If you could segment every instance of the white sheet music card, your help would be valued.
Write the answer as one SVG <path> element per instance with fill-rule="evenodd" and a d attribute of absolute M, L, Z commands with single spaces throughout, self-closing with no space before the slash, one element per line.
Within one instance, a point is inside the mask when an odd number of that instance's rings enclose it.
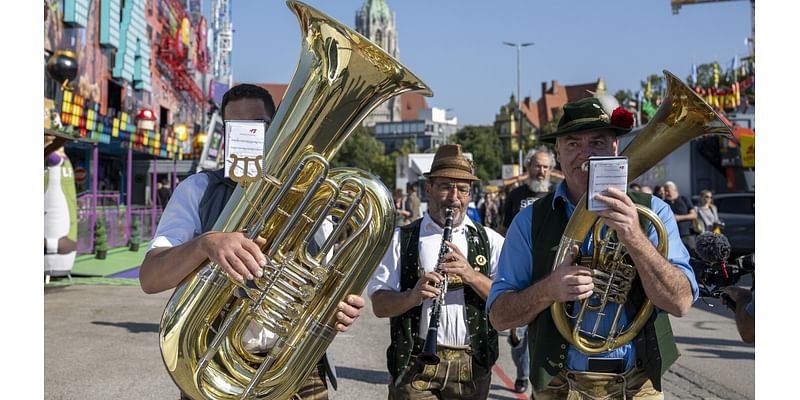
<path fill-rule="evenodd" d="M 595 200 L 594 197 L 597 193 L 605 195 L 608 188 L 612 187 L 626 193 L 628 174 L 628 158 L 621 156 L 617 157 L 605 156 L 600 157 L 595 156 L 589 158 L 589 174 L 587 196 L 587 210 L 594 211 L 606 210 L 610 208 L 605 203 Z"/>
<path fill-rule="evenodd" d="M 261 167 L 259 164 L 263 162 L 266 122 L 262 120 L 229 120 L 225 122 L 225 160 L 224 175 L 236 181 L 243 180 L 256 178 L 260 175 Z M 233 176 L 230 176 L 230 167 L 235 164 Z"/>

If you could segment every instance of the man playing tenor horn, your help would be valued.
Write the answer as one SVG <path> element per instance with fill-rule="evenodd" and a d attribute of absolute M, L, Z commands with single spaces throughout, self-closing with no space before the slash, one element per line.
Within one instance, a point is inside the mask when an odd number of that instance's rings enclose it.
<path fill-rule="evenodd" d="M 617 239 L 627 249 L 639 279 L 635 279 L 619 321 L 625 326 L 647 296 L 656 308 L 635 339 L 613 350 L 591 355 L 584 354 L 560 335 L 548 309 L 555 302 L 568 302 L 576 305 L 593 295 L 593 270 L 578 264 L 575 254 L 591 255 L 591 239 L 587 237 L 581 248 L 574 246 L 558 267 L 552 268 L 567 223 L 587 190 L 588 174 L 584 167 L 590 156 L 617 156 L 620 135 L 629 132 L 633 122 L 631 114 L 620 107 L 609 117 L 595 97 L 566 104 L 556 132 L 543 137 L 541 140 L 553 142 L 565 179 L 554 192 L 521 211 L 511 223 L 487 303 L 491 323 L 500 330 L 527 324 L 530 355 L 530 377 L 534 399 L 560 399 L 587 396 L 606 398 L 662 399 L 661 376 L 678 356 L 667 313 L 680 317 L 688 312 L 699 293 L 694 274 L 689 264 L 689 255 L 680 238 L 674 216 L 669 206 L 660 199 L 644 193 L 624 192 L 611 188 L 594 199 L 609 206 L 608 210 L 596 212 L 616 234 Z M 635 204 L 643 205 L 657 214 L 668 234 L 669 250 L 666 259 L 656 249 L 657 235 L 652 223 L 643 231 Z M 586 313 L 580 328 L 591 331 L 600 317 L 600 334 L 608 333 L 617 303 L 610 304 L 603 315 L 591 310 Z M 579 311 L 575 306 L 572 316 Z"/>

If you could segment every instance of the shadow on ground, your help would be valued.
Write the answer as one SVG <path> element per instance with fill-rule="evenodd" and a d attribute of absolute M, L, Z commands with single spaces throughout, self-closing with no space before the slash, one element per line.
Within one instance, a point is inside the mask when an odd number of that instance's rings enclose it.
<path fill-rule="evenodd" d="M 507 400 L 517 400 L 518 398 L 516 392 L 507 387 L 503 385 L 492 384 L 490 387 L 490 392 L 501 392 L 499 393 L 490 393 L 488 399 Z M 507 393 L 511 396 L 509 397 L 504 395 Z"/>
<path fill-rule="evenodd" d="M 152 332 L 159 333 L 159 324 L 151 323 L 125 322 L 92 321 L 91 323 L 96 325 L 117 327 L 127 329 L 129 332 L 134 333 Z"/>
<path fill-rule="evenodd" d="M 373 384 L 388 384 L 391 378 L 388 372 L 363 369 L 346 367 L 342 366 L 336 366 L 336 374 L 339 379 L 348 379 Z"/>

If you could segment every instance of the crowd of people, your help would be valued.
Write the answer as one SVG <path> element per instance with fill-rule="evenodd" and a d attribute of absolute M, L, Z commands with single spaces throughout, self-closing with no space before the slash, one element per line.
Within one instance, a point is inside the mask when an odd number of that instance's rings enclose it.
<path fill-rule="evenodd" d="M 657 309 L 633 339 L 592 355 L 561 335 L 549 310 L 553 304 L 578 305 L 595 294 L 593 271 L 581 257 L 592 253 L 591 240 L 564 240 L 569 219 L 585 210 L 575 208 L 587 191 L 588 174 L 582 166 L 589 156 L 617 156 L 619 137 L 631 131 L 630 125 L 610 117 L 595 97 L 566 104 L 556 131 L 539 138 L 544 145 L 531 150 L 526 158 L 527 180 L 515 189 L 484 185 L 475 215 L 469 212 L 479 180 L 459 144 L 440 145 L 422 182 L 415 182 L 393 192 L 396 226 L 388 248 L 367 285 L 366 294 L 376 316 L 389 319 L 391 343 L 386 352 L 389 399 L 487 399 L 491 383 L 492 367 L 499 355 L 498 332 L 507 330 L 516 372 L 514 390 L 521 393 L 531 390 L 534 399 L 603 398 L 664 399 L 661 377 L 678 356 L 668 316 L 684 317 L 698 297 L 698 282 L 689 262 L 699 231 L 716 231 L 722 226 L 710 191 L 701 191 L 699 204 L 693 205 L 670 180 L 652 189 L 634 183 L 627 192 L 611 188 L 594 198 L 609 208 L 598 213 L 628 252 L 626 258 L 635 267 L 638 279 L 633 280 L 628 303 L 608 305 L 621 311 L 589 310 L 580 327 L 584 330 L 600 327 L 601 335 L 610 335 L 614 325 L 627 326 L 647 298 Z M 264 238 L 248 239 L 243 232 L 214 232 L 213 225 L 235 185 L 218 170 L 194 175 L 182 182 L 170 198 L 140 271 L 140 284 L 147 294 L 174 289 L 205 260 L 212 260 L 231 278 L 244 283 L 261 277 L 267 260 L 261 250 Z M 271 121 L 276 109 L 270 95 L 261 87 L 246 84 L 233 87 L 222 99 L 222 118 Z M 313 368 L 294 398 L 326 400 L 328 387 L 336 387 L 335 370 L 324 355 Z M 335 329 L 344 332 L 358 319 L 366 299 L 353 293 L 338 300 Z M 636 204 L 650 209 L 666 226 L 669 244 L 666 256 L 656 251 L 657 236 L 653 225 L 640 224 Z M 741 316 L 742 338 L 753 339 L 754 296 L 731 290 Z M 259 355 L 270 349 L 264 328 L 252 322 L 242 339 L 242 347 Z M 436 360 L 432 363 L 420 358 L 435 313 Z M 559 163 L 564 179 L 554 183 L 551 174 Z M 428 205 L 424 213 L 417 190 L 423 190 Z"/>

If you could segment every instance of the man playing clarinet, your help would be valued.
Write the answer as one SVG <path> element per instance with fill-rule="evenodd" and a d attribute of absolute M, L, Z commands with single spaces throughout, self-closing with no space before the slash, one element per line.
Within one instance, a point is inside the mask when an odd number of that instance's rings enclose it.
<path fill-rule="evenodd" d="M 466 210 L 470 197 L 471 183 L 479 179 L 473 174 L 471 162 L 464 157 L 460 145 L 443 145 L 436 151 L 430 172 L 426 173 L 425 191 L 428 199 L 428 208 L 423 218 L 395 230 L 392 242 L 368 285 L 368 293 L 376 316 L 391 318 L 391 343 L 387 351 L 387 366 L 392 378 L 389 387 L 388 399 L 487 399 L 491 380 L 491 368 L 498 356 L 497 333 L 491 325 L 485 312 L 485 301 L 490 288 L 503 242 L 502 235 L 469 219 Z M 420 357 L 424 349 L 432 349 L 436 357 Z M 446 229 L 451 233 L 451 241 L 442 240 Z M 435 344 L 425 345 L 426 337 L 435 337 Z M 427 336 L 431 326 L 435 334 Z M 452 213 L 448 219 L 448 208 Z"/>

